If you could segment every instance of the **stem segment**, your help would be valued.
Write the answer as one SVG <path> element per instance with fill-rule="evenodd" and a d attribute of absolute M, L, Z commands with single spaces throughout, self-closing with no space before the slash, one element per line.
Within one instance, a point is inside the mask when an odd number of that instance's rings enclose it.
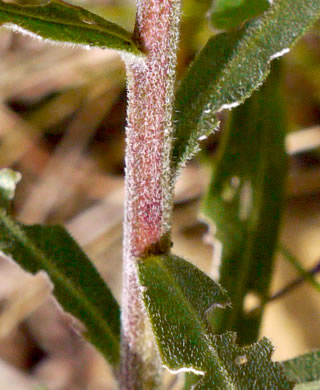
<path fill-rule="evenodd" d="M 176 69 L 176 56 L 179 33 L 180 7 L 180 0 L 137 0 L 137 15 L 135 33 L 136 40 L 146 55 L 144 59 L 126 58 L 128 81 L 128 105 L 126 163 L 126 194 L 124 232 L 124 270 L 122 310 L 122 365 L 121 370 L 122 390 L 142 390 L 155 388 L 159 363 L 141 299 L 136 270 L 136 262 L 147 253 L 169 252 L 170 248 L 170 237 L 173 191 L 173 182 L 170 167 L 173 134 L 172 115 Z"/>

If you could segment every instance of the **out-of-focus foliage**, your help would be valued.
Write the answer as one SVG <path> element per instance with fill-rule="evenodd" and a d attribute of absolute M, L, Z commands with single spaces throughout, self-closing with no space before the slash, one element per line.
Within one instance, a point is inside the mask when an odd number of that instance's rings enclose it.
<path fill-rule="evenodd" d="M 279 63 L 276 63 L 265 85 L 242 105 L 233 111 L 229 124 L 224 132 L 209 191 L 205 199 L 202 212 L 212 224 L 215 235 L 221 246 L 221 256 L 219 260 L 219 281 L 231 296 L 232 310 L 220 313 L 216 331 L 232 330 L 237 331 L 240 342 L 245 344 L 257 339 L 264 304 L 268 298 L 270 281 L 273 269 L 273 258 L 277 242 L 286 177 L 286 160 L 284 144 L 286 125 L 282 101 Z M 251 294 L 261 303 L 259 307 L 251 313 L 246 313 L 245 298 Z"/>
<path fill-rule="evenodd" d="M 214 0 L 213 6 L 211 14 L 211 21 L 214 27 L 218 29 L 231 29 L 236 27 L 242 23 L 248 20 L 258 16 L 269 8 L 271 2 L 267 0 L 254 0 L 256 1 L 248 0 Z"/>

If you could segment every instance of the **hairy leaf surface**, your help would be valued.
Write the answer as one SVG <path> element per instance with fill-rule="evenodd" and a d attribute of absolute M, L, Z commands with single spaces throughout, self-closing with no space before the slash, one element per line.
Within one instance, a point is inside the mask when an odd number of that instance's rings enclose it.
<path fill-rule="evenodd" d="M 233 310 L 219 312 L 219 321 L 216 325 L 218 331 L 232 330 L 237 332 L 239 341 L 244 344 L 255 341 L 258 334 L 264 303 L 267 299 L 272 272 L 273 257 L 276 247 L 284 193 L 286 174 L 286 157 L 284 143 L 286 124 L 283 113 L 279 63 L 276 63 L 266 84 L 241 106 L 234 110 L 228 125 L 223 135 L 208 193 L 203 203 L 202 213 L 213 227 L 214 234 L 219 243 L 215 243 L 222 247 L 220 258 L 214 258 L 215 266 L 219 268 L 219 282 L 228 292 L 231 298 Z M 248 313 L 244 301 L 250 294 L 260 303 L 258 309 Z"/>
<path fill-rule="evenodd" d="M 238 105 L 251 95 L 253 91 L 261 85 L 269 72 L 270 62 L 274 59 L 286 53 L 289 49 L 320 16 L 320 0 L 297 0 L 293 1 L 277 0 L 261 18 L 248 23 L 243 30 L 230 33 L 219 34 L 211 38 L 195 60 L 179 88 L 176 96 L 174 120 L 176 125 L 176 132 L 173 153 L 173 174 L 198 150 L 200 141 L 214 131 L 218 124 L 215 114 L 224 109 L 229 109 Z"/>
<path fill-rule="evenodd" d="M 133 42 L 131 34 L 121 27 L 98 16 L 80 7 L 74 6 L 60 0 L 52 0 L 41 5 L 23 5 L 5 2 L 0 0 L 0 25 L 4 25 L 10 27 L 14 30 L 21 31 L 31 35 L 45 39 L 62 43 L 69 43 L 89 47 L 109 48 L 127 52 L 138 55 L 141 53 Z"/>
<path fill-rule="evenodd" d="M 119 360 L 120 338 L 120 309 L 112 294 L 95 268 L 85 254 L 63 227 L 57 226 L 44 226 L 36 225 L 28 226 L 17 223 L 9 216 L 4 208 L 0 208 L 0 251 L 16 262 L 27 271 L 34 274 L 42 270 L 48 274 L 54 285 L 54 294 L 61 306 L 81 321 L 86 328 L 84 334 L 88 340 L 96 346 L 112 364 L 118 364 Z M 13 171 L 2 169 L 0 173 L 0 191 L 1 205 L 7 205 L 7 200 L 11 199 L 17 179 Z M 7 185 L 11 180 L 11 186 Z"/>
<path fill-rule="evenodd" d="M 315 352 L 308 353 L 290 360 L 283 362 L 284 370 L 288 378 L 298 383 L 312 382 L 316 381 L 320 381 L 320 351 L 313 351 Z"/>
<path fill-rule="evenodd" d="M 270 4 L 269 0 L 254 0 L 256 1 L 248 0 L 215 0 L 213 8 L 211 14 L 211 21 L 214 27 L 218 29 L 231 29 L 236 27 L 242 23 L 248 20 L 258 16 L 269 8 Z"/>
<path fill-rule="evenodd" d="M 279 364 L 271 362 L 270 358 L 273 350 L 269 341 L 265 339 L 248 347 L 241 348 L 235 344 L 235 334 L 231 333 L 215 336 L 211 330 L 209 320 L 214 314 L 215 309 L 227 306 L 229 302 L 228 296 L 220 286 L 191 264 L 184 260 L 173 255 L 161 255 L 143 259 L 138 263 L 140 281 L 142 288 L 143 299 L 152 325 L 163 363 L 168 369 L 175 372 L 180 371 L 192 372 L 201 376 L 198 383 L 194 385 L 193 390 L 246 390 L 253 389 L 257 390 L 292 389 L 292 385 L 286 379 Z"/>

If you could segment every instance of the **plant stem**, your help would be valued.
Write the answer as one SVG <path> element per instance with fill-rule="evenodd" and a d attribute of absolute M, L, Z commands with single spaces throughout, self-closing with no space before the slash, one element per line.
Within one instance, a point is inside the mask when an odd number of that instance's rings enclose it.
<path fill-rule="evenodd" d="M 144 59 L 126 58 L 128 80 L 128 104 L 126 162 L 126 190 L 124 232 L 124 268 L 122 310 L 122 341 L 121 390 L 140 390 L 155 388 L 157 380 L 158 360 L 155 356 L 154 345 L 140 295 L 140 291 L 136 271 L 136 262 L 146 254 L 157 253 L 167 253 L 170 249 L 170 237 L 173 191 L 173 181 L 170 169 L 171 152 L 173 135 L 172 112 L 174 93 L 177 45 L 179 36 L 180 0 L 137 0 L 137 15 L 135 33 L 136 40 L 146 55 Z"/>

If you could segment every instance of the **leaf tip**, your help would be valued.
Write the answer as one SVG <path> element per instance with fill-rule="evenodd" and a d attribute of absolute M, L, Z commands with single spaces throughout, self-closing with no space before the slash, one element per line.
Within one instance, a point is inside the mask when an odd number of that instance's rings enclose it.
<path fill-rule="evenodd" d="M 19 172 L 11 170 L 12 169 L 7 168 L 4 168 L 0 169 L 0 195 L 3 199 L 6 203 L 7 202 L 13 199 L 15 193 L 16 187 L 20 180 L 21 180 L 22 176 Z"/>

